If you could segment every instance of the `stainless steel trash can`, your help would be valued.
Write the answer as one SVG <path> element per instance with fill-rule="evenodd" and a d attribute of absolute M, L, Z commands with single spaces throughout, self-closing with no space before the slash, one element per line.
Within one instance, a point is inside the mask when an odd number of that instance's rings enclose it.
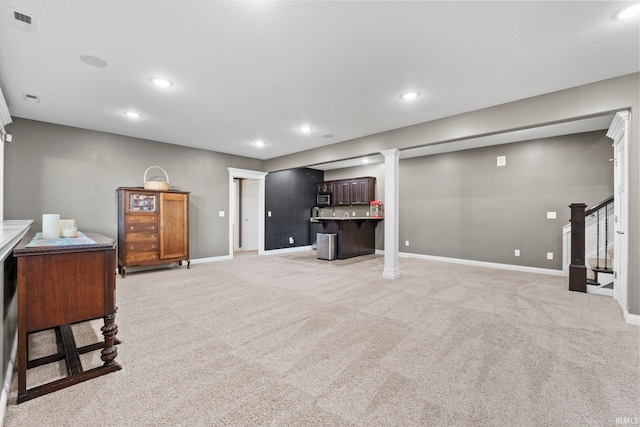
<path fill-rule="evenodd" d="M 317 259 L 332 260 L 336 258 L 336 234 L 324 233 L 317 233 Z"/>

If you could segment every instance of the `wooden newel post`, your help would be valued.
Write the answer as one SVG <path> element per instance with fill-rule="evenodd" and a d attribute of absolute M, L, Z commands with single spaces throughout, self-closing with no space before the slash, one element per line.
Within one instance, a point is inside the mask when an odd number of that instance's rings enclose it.
<path fill-rule="evenodd" d="M 585 210 L 587 205 L 583 203 L 575 203 L 568 206 L 571 208 L 571 257 L 569 271 L 569 291 L 587 292 L 587 269 L 585 261 Z"/>

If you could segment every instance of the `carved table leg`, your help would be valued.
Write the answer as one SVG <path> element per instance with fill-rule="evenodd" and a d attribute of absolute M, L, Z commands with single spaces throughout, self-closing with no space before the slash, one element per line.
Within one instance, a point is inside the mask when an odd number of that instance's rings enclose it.
<path fill-rule="evenodd" d="M 104 366 L 109 366 L 115 364 L 115 359 L 118 353 L 115 344 L 115 337 L 118 331 L 118 326 L 114 323 L 117 310 L 115 306 L 114 312 L 110 315 L 105 316 L 104 319 L 105 325 L 101 328 L 105 341 L 104 348 L 101 352 L 101 358 L 104 362 Z"/>

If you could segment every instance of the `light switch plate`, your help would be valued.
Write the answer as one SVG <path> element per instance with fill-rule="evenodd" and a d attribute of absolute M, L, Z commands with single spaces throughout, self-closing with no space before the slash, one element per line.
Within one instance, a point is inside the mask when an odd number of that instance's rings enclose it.
<path fill-rule="evenodd" d="M 519 249 L 515 249 L 514 254 L 514 256 L 519 257 L 520 255 L 520 251 Z"/>
<path fill-rule="evenodd" d="M 553 252 L 547 252 L 547 260 L 553 260 Z"/>
<path fill-rule="evenodd" d="M 506 156 L 498 156 L 497 159 L 497 166 L 499 167 L 506 166 Z"/>
<path fill-rule="evenodd" d="M 556 219 L 557 215 L 556 217 L 556 212 L 547 212 L 547 219 Z"/>
<path fill-rule="evenodd" d="M 219 211 L 219 217 L 225 217 L 225 211 Z"/>

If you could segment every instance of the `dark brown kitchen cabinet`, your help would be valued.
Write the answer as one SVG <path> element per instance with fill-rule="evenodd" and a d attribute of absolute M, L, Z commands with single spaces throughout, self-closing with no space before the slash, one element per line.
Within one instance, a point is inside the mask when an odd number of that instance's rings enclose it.
<path fill-rule="evenodd" d="M 327 181 L 318 183 L 318 194 L 332 194 L 331 204 L 335 206 L 364 205 L 368 205 L 371 201 L 375 200 L 375 189 L 376 177 L 363 177 L 344 180 Z"/>
<path fill-rule="evenodd" d="M 350 200 L 350 204 L 355 205 L 368 205 L 371 201 L 375 200 L 375 178 L 357 178 L 349 181 Z"/>
<path fill-rule="evenodd" d="M 332 205 L 350 205 L 350 194 L 349 181 L 333 181 L 333 198 Z"/>
<path fill-rule="evenodd" d="M 344 219 L 318 218 L 323 227 L 323 233 L 336 234 L 336 259 L 343 259 L 375 253 L 375 228 L 382 218 L 375 219 L 371 218 L 363 219 Z"/>
<path fill-rule="evenodd" d="M 317 184 L 317 193 L 320 194 L 332 194 L 333 190 L 332 183 L 331 181 L 324 181 L 326 182 L 321 182 Z"/>
<path fill-rule="evenodd" d="M 163 191 L 147 190 L 140 188 L 118 188 L 118 270 L 124 278 L 127 267 L 165 264 L 186 261 L 188 268 L 190 263 L 189 254 L 189 238 L 188 215 L 189 193 L 180 191 Z"/>

